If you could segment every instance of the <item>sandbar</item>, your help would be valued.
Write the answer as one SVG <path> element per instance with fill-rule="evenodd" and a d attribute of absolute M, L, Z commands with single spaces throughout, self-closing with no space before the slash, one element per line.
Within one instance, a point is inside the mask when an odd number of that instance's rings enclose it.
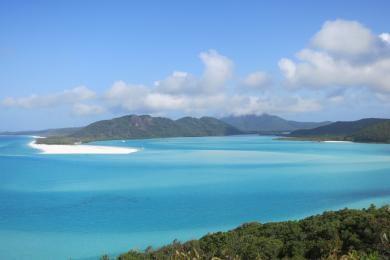
<path fill-rule="evenodd" d="M 85 145 L 76 144 L 74 145 L 54 145 L 40 144 L 36 144 L 35 140 L 28 144 L 32 148 L 40 150 L 42 154 L 128 154 L 133 153 L 139 150 L 135 148 L 117 147 L 109 146 Z"/>

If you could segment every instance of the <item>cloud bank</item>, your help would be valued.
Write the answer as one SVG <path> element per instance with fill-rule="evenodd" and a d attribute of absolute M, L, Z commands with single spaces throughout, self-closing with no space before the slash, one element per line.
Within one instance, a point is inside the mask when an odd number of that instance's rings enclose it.
<path fill-rule="evenodd" d="M 263 70 L 255 70 L 242 76 L 234 73 L 235 64 L 232 60 L 214 50 L 201 52 L 198 57 L 203 66 L 203 71 L 198 75 L 179 69 L 161 79 L 155 80 L 153 85 L 133 83 L 117 80 L 100 94 L 84 86 L 77 87 L 58 93 L 20 97 L 6 97 L 0 102 L 3 107 L 24 109 L 49 108 L 66 105 L 73 116 L 90 116 L 108 113 L 116 114 L 123 113 L 149 114 L 167 116 L 179 116 L 190 115 L 197 116 L 208 115 L 217 116 L 271 113 L 282 114 L 301 114 L 319 111 L 333 107 L 360 105 L 359 100 L 371 105 L 381 104 L 385 108 L 390 101 L 390 34 L 385 32 L 376 34 L 359 22 L 338 19 L 333 21 L 326 21 L 319 30 L 308 41 L 308 45 L 301 50 L 292 58 L 281 58 L 277 63 L 281 74 L 276 77 Z"/>
<path fill-rule="evenodd" d="M 175 71 L 164 79 L 155 81 L 154 86 L 135 85 L 120 81 L 114 83 L 104 95 L 104 99 L 109 106 L 114 109 L 121 109 L 127 112 L 134 112 L 166 115 L 171 113 L 185 115 L 209 115 L 220 116 L 232 114 L 236 115 L 284 112 L 298 113 L 317 110 L 322 106 L 313 99 L 305 99 L 299 96 L 289 97 L 284 97 L 272 94 L 273 89 L 265 89 L 271 81 L 271 77 L 263 71 L 256 71 L 239 80 L 235 89 L 230 86 L 235 84 L 232 82 L 234 62 L 214 50 L 209 51 L 200 53 L 199 57 L 204 67 L 202 74 L 198 77 L 180 70 Z M 247 87 L 257 90 L 262 88 L 261 92 L 248 91 Z"/>

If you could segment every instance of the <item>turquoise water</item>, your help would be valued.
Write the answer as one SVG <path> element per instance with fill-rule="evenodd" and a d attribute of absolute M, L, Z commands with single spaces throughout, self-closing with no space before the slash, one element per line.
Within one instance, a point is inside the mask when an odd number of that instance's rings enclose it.
<path fill-rule="evenodd" d="M 139 152 L 126 155 L 41 155 L 27 145 L 32 139 L 28 137 L 12 137 L 0 136 L 0 259 L 96 259 L 105 252 L 114 255 L 132 248 L 144 248 L 149 245 L 158 246 L 176 239 L 185 240 L 199 237 L 211 231 L 226 230 L 248 221 L 274 221 L 299 218 L 326 210 L 347 207 L 365 207 L 374 202 L 380 205 L 390 202 L 390 145 L 376 144 L 302 142 L 272 140 L 272 137 L 248 136 L 162 139 L 100 142 L 95 144 L 103 145 L 126 146 L 140 148 Z"/>

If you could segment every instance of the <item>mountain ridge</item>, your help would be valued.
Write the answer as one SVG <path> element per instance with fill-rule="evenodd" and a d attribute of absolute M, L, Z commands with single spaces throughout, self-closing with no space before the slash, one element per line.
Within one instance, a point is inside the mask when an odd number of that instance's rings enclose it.
<path fill-rule="evenodd" d="M 299 129 L 308 129 L 317 127 L 325 125 L 331 123 L 330 121 L 316 122 L 302 122 L 290 120 L 287 120 L 278 116 L 267 114 L 263 114 L 261 115 L 256 115 L 230 116 L 221 118 L 221 120 L 243 131 L 251 132 L 255 133 L 280 132 L 288 132 L 293 131 Z"/>
<path fill-rule="evenodd" d="M 175 120 L 162 117 L 153 117 L 149 115 L 128 115 L 107 120 L 103 120 L 92 123 L 71 134 L 64 136 L 54 136 L 46 138 L 38 139 L 36 143 L 53 144 L 68 144 L 107 140 L 158 138 L 175 137 L 220 136 L 242 134 L 245 133 L 232 126 L 213 117 L 203 117 L 199 118 L 189 117 L 185 117 Z"/>

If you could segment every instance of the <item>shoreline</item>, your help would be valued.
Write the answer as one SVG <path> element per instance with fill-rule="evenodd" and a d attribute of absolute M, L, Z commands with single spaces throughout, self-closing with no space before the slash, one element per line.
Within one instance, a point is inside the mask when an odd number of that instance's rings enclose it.
<path fill-rule="evenodd" d="M 310 142 L 329 143 L 366 143 L 364 142 L 359 142 L 347 140 L 333 140 L 329 138 L 311 137 L 303 137 L 287 136 L 284 136 L 280 137 L 274 138 L 274 140 L 289 141 L 306 141 Z"/>
<path fill-rule="evenodd" d="M 28 144 L 32 149 L 40 150 L 40 154 L 130 154 L 139 151 L 138 149 L 134 148 L 117 147 L 111 146 L 84 145 L 77 144 L 73 145 L 58 145 L 36 144 L 35 139 Z"/>
<path fill-rule="evenodd" d="M 351 141 L 339 141 L 333 140 L 329 140 L 327 141 L 323 141 L 321 142 L 332 143 L 354 143 Z"/>

